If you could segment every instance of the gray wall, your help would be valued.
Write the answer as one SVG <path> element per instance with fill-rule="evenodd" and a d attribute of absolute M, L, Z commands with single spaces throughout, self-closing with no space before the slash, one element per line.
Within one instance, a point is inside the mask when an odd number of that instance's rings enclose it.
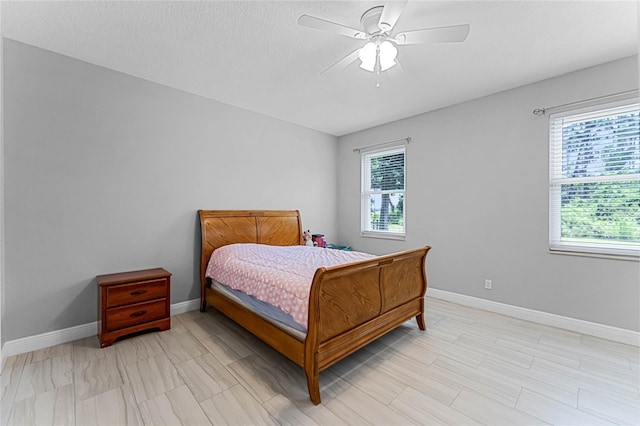
<path fill-rule="evenodd" d="M 0 101 L 0 319 L 4 318 L 4 309 L 5 301 L 4 294 L 5 290 L 4 267 L 4 195 L 4 101 Z M 4 100 L 4 94 L 2 72 L 2 65 L 4 38 L 0 37 L 0 100 Z M 0 327 L 0 351 L 4 342 L 2 334 L 2 327 Z M 0 2 L 0 17 L 2 12 L 2 2 Z"/>
<path fill-rule="evenodd" d="M 533 108 L 550 106 L 638 88 L 638 67 L 637 56 L 591 68 L 345 136 L 339 139 L 338 158 L 338 218 L 340 242 L 363 251 L 385 253 L 428 244 L 434 246 L 427 260 L 429 287 L 635 331 L 640 331 L 640 262 L 550 254 L 548 248 L 548 118 L 532 115 Z M 352 152 L 353 148 L 406 137 L 413 138 L 407 149 L 407 241 L 393 241 L 360 237 L 359 209 L 360 171 L 359 155 Z M 493 290 L 484 290 L 484 279 L 493 279 Z"/>
<path fill-rule="evenodd" d="M 336 138 L 314 131 L 5 39 L 4 58 L 6 277 L 2 315 L 2 342 L 97 321 L 97 292 L 95 276 L 99 274 L 161 266 L 172 272 L 172 303 L 199 298 L 199 283 L 196 271 L 199 259 L 199 230 L 196 209 L 301 209 L 304 227 L 336 236 Z M 310 173 L 308 163 L 324 164 L 324 173 Z"/>

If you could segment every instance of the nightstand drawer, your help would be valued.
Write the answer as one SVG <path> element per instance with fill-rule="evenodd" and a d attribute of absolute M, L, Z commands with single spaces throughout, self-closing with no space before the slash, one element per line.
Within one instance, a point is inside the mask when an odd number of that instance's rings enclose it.
<path fill-rule="evenodd" d="M 169 313 L 167 310 L 167 301 L 164 299 L 155 301 L 135 304 L 122 307 L 109 309 L 106 313 L 106 331 L 112 331 L 168 317 Z"/>
<path fill-rule="evenodd" d="M 167 291 L 167 279 L 163 278 L 161 279 L 138 282 L 133 284 L 126 284 L 111 286 L 107 288 L 107 303 L 106 307 L 109 308 L 125 305 L 129 305 L 150 300 L 166 297 Z"/>

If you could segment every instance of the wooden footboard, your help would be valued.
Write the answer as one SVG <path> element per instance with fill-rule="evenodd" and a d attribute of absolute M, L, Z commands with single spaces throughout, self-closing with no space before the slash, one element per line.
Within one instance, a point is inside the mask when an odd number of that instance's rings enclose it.
<path fill-rule="evenodd" d="M 305 348 L 304 367 L 307 379 L 311 400 L 316 404 L 320 403 L 318 373 L 406 321 L 415 317 L 421 330 L 425 330 L 424 315 L 424 297 L 426 290 L 425 259 L 430 247 L 424 248 L 398 253 L 364 261 L 328 268 L 321 268 L 316 272 L 311 289 L 309 305 L 309 324 Z"/>
<path fill-rule="evenodd" d="M 406 321 L 415 317 L 421 330 L 425 330 L 424 313 L 424 297 L 427 286 L 425 270 L 425 259 L 430 247 L 425 247 L 334 267 L 321 268 L 316 271 L 310 291 L 308 329 L 306 339 L 302 342 L 273 325 L 258 315 L 211 289 L 204 274 L 210 255 L 215 249 L 224 245 L 239 242 L 252 242 L 276 245 L 296 245 L 302 242 L 301 223 L 298 211 L 200 211 L 202 247 L 200 270 L 201 284 L 201 311 L 205 310 L 207 303 L 219 310 L 304 369 L 311 401 L 315 404 L 320 404 L 318 373 Z"/>

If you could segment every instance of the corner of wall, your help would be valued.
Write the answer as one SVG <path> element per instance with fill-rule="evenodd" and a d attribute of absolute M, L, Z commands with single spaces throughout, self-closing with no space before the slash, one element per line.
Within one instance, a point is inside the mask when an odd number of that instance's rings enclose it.
<path fill-rule="evenodd" d="M 0 357 L 1 363 L 0 368 L 4 367 L 3 347 L 4 349 L 4 340 L 2 336 L 2 324 L 3 314 L 5 281 L 4 264 L 4 218 L 5 214 L 4 207 L 4 121 L 4 95 L 3 88 L 4 74 L 3 49 L 4 39 L 2 36 L 2 26 L 0 21 Z M 2 3 L 0 0 L 0 16 L 2 16 Z"/>

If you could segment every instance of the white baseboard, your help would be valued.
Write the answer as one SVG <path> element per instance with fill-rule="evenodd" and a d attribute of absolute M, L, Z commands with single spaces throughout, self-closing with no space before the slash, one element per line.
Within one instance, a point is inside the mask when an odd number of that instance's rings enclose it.
<path fill-rule="evenodd" d="M 172 316 L 178 315 L 184 313 L 200 309 L 200 299 L 193 299 L 187 301 L 176 303 L 171 305 L 170 314 Z"/>
<path fill-rule="evenodd" d="M 8 357 L 72 341 L 92 336 L 97 334 L 98 322 L 95 322 L 49 332 L 5 342 L 2 351 L 2 363 L 4 366 L 4 360 Z"/>
<path fill-rule="evenodd" d="M 11 356 L 44 348 L 92 336 L 97 335 L 98 331 L 98 321 L 90 323 L 27 337 L 6 342 L 2 347 L 1 353 L 2 361 L 1 363 L 3 367 L 5 359 Z M 199 309 L 200 299 L 194 299 L 183 302 L 172 304 L 170 308 L 170 315 L 173 316 L 183 313 Z"/>
<path fill-rule="evenodd" d="M 431 297 L 513 317 L 546 325 L 564 329 L 629 345 L 640 346 L 640 332 L 605 325 L 530 309 L 460 294 L 432 288 L 428 288 L 427 297 Z"/>

